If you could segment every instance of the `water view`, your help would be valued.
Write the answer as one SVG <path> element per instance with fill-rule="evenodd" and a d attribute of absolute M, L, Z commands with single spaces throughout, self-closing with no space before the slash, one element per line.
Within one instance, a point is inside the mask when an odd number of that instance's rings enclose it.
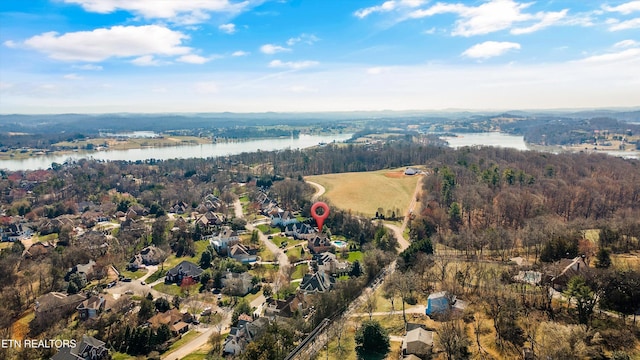
<path fill-rule="evenodd" d="M 490 146 L 512 148 L 520 150 L 528 150 L 528 149 L 523 136 L 511 135 L 498 132 L 486 132 L 484 133 L 464 133 L 456 134 L 458 137 L 442 137 L 442 139 L 446 140 L 452 148 L 456 148 L 467 146 L 475 146 L 479 145 L 484 146 Z"/>
<path fill-rule="evenodd" d="M 44 169 L 51 167 L 51 163 L 61 163 L 83 159 L 91 159 L 105 161 L 139 161 L 151 159 L 165 160 L 177 158 L 204 158 L 239 154 L 245 152 L 268 151 L 286 149 L 300 149 L 318 145 L 322 143 L 341 142 L 350 138 L 352 134 L 318 135 L 303 135 L 296 138 L 274 138 L 213 144 L 188 145 L 121 150 L 91 151 L 79 151 L 71 154 L 43 155 L 31 157 L 26 159 L 4 160 L 0 161 L 0 169 L 7 169 L 13 171 Z"/>

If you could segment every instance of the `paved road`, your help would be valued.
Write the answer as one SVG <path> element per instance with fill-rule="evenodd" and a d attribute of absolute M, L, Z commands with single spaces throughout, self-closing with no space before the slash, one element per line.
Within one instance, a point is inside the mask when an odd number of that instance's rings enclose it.
<path fill-rule="evenodd" d="M 316 188 L 316 192 L 312 197 L 312 201 L 314 201 L 316 200 L 325 193 L 326 189 L 321 185 L 319 184 L 305 179 L 305 182 L 315 187 Z"/>

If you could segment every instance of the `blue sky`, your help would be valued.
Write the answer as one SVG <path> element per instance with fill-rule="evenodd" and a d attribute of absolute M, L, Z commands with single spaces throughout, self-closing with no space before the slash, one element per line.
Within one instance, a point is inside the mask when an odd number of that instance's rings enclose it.
<path fill-rule="evenodd" d="M 0 113 L 213 112 L 488 109 L 592 108 L 640 106 L 640 1 L 551 0 L 545 1 L 489 0 L 467 1 L 390 0 L 386 1 L 356 0 L 6 0 L 0 1 Z"/>

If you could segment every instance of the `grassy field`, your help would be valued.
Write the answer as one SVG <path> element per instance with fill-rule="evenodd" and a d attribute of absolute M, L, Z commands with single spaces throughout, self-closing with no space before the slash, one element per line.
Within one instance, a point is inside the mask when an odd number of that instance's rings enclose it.
<path fill-rule="evenodd" d="M 355 329 L 353 324 L 349 324 L 346 328 L 340 342 L 340 349 L 338 349 L 337 339 L 334 338 L 328 345 L 328 354 L 326 349 L 321 350 L 315 358 L 318 359 L 343 360 L 357 360 L 357 355 L 355 351 Z M 391 360 L 395 360 L 400 358 L 401 348 L 401 342 L 391 341 L 389 351 L 384 359 Z"/>
<path fill-rule="evenodd" d="M 403 175 L 404 168 L 394 170 L 384 170 L 372 172 L 333 174 L 306 177 L 307 180 L 318 183 L 325 187 L 326 191 L 324 195 L 333 205 L 341 209 L 351 211 L 373 217 L 378 209 L 391 210 L 399 209 L 403 213 L 407 208 L 413 195 L 419 176 L 407 176 Z"/>
<path fill-rule="evenodd" d="M 352 263 L 357 260 L 361 262 L 362 262 L 363 257 L 363 253 L 360 251 L 352 251 L 350 252 L 347 260 Z"/>
<path fill-rule="evenodd" d="M 156 290 L 163 293 L 174 296 L 180 296 L 182 295 L 181 291 L 181 287 L 174 284 L 169 284 L 161 283 L 154 286 L 152 288 Z"/>
<path fill-rule="evenodd" d="M 299 264 L 295 266 L 295 270 L 292 275 L 292 279 L 301 279 L 305 276 L 304 275 L 308 273 L 308 265 L 305 263 L 301 264 Z"/>
<path fill-rule="evenodd" d="M 195 338 L 201 334 L 199 333 L 191 330 L 185 334 L 177 341 L 170 346 L 167 352 L 162 355 L 165 356 L 174 351 Z"/>
<path fill-rule="evenodd" d="M 269 225 L 265 224 L 261 224 L 256 226 L 258 229 L 266 235 L 277 233 L 281 232 L 280 228 L 276 227 L 270 227 Z"/>
<path fill-rule="evenodd" d="M 120 271 L 121 275 L 135 280 L 136 279 L 138 279 L 143 276 L 147 274 L 148 270 L 146 269 L 138 269 L 138 270 L 134 272 L 126 270 L 124 270 Z"/>

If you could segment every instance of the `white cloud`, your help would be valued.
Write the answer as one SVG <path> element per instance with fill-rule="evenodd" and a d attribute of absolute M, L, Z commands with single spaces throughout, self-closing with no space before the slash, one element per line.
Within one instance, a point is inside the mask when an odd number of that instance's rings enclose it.
<path fill-rule="evenodd" d="M 260 47 L 260 51 L 265 54 L 269 54 L 269 55 L 281 52 L 286 52 L 291 51 L 291 49 L 276 45 L 272 44 L 265 44 Z"/>
<path fill-rule="evenodd" d="M 159 60 L 155 59 L 152 55 L 146 55 L 139 57 L 132 60 L 131 63 L 138 66 L 158 66 L 162 64 Z"/>
<path fill-rule="evenodd" d="M 16 48 L 17 46 L 17 45 L 14 41 L 10 40 L 6 40 L 8 41 L 3 42 L 3 45 L 9 48 Z"/>
<path fill-rule="evenodd" d="M 606 63 L 616 63 L 626 61 L 636 61 L 640 60 L 640 48 L 631 48 L 618 52 L 591 56 L 578 61 L 585 63 L 595 63 L 599 64 Z"/>
<path fill-rule="evenodd" d="M 612 12 L 617 12 L 623 14 L 629 14 L 636 11 L 640 11 L 640 1 L 629 1 L 631 2 L 624 3 L 617 6 L 606 6 L 606 5 L 602 7 L 605 11 Z"/>
<path fill-rule="evenodd" d="M 289 91 L 295 93 L 306 93 L 315 92 L 318 90 L 317 89 L 302 85 L 293 85 L 288 88 Z"/>
<path fill-rule="evenodd" d="M 310 45 L 320 40 L 319 38 L 312 34 L 301 34 L 300 36 L 288 39 L 287 44 L 288 46 L 292 46 L 298 43 L 302 43 Z"/>
<path fill-rule="evenodd" d="M 239 50 L 240 51 L 236 51 L 231 54 L 232 56 L 237 57 L 246 56 L 250 54 L 250 53 L 245 51 Z"/>
<path fill-rule="evenodd" d="M 109 28 L 101 28 L 90 31 L 73 32 L 60 35 L 55 32 L 48 32 L 26 39 L 23 43 L 28 47 L 47 54 L 51 58 L 59 60 L 97 62 L 114 57 L 130 57 L 150 55 L 174 56 L 188 54 L 192 48 L 181 46 L 184 39 L 188 39 L 188 35 L 157 25 L 147 25 L 143 26 L 116 26 Z"/>
<path fill-rule="evenodd" d="M 236 32 L 236 28 L 235 24 L 231 23 L 227 23 L 229 24 L 223 24 L 218 27 L 219 30 L 228 34 L 232 34 Z"/>
<path fill-rule="evenodd" d="M 218 93 L 219 91 L 219 87 L 217 83 L 212 81 L 205 81 L 203 82 L 199 82 L 195 83 L 195 88 L 196 92 L 203 94 L 209 94 Z"/>
<path fill-rule="evenodd" d="M 75 73 L 71 73 L 63 76 L 64 79 L 71 80 L 82 80 L 83 78 Z"/>
<path fill-rule="evenodd" d="M 73 68 L 75 69 L 91 71 L 102 71 L 103 69 L 103 67 L 99 65 L 89 64 L 85 64 L 81 65 L 74 65 Z"/>
<path fill-rule="evenodd" d="M 527 27 L 519 28 L 515 28 L 511 30 L 511 33 L 515 35 L 525 34 L 532 33 L 553 25 L 559 22 L 564 18 L 565 18 L 568 11 L 568 8 L 558 12 L 552 12 L 544 13 L 540 21 L 534 24 Z"/>
<path fill-rule="evenodd" d="M 372 67 L 367 69 L 366 70 L 367 74 L 373 75 L 377 75 L 381 74 L 390 70 L 390 68 L 388 67 Z"/>
<path fill-rule="evenodd" d="M 487 42 L 480 43 L 473 46 L 463 52 L 462 55 L 467 57 L 474 58 L 485 59 L 489 58 L 503 55 L 511 50 L 517 50 L 521 48 L 520 44 L 512 42 L 505 42 L 485 41 Z"/>
<path fill-rule="evenodd" d="M 395 10 L 399 8 L 413 8 L 418 7 L 426 2 L 423 0 L 388 0 L 380 5 L 359 9 L 354 13 L 355 16 L 361 19 L 366 17 L 374 13 L 381 12 L 389 12 Z"/>
<path fill-rule="evenodd" d="M 186 63 L 195 64 L 203 64 L 209 61 L 210 59 L 198 55 L 192 54 L 187 54 L 189 55 L 184 55 L 176 59 L 177 61 Z"/>
<path fill-rule="evenodd" d="M 423 35 L 424 34 L 430 35 L 435 34 L 436 30 L 436 28 L 434 27 L 431 28 L 423 31 Z"/>
<path fill-rule="evenodd" d="M 280 60 L 274 60 L 269 63 L 269 67 L 276 68 L 287 68 L 297 70 L 315 66 L 319 64 L 319 62 L 306 60 L 307 61 L 288 62 L 284 62 Z"/>
<path fill-rule="evenodd" d="M 615 19 L 609 19 L 606 23 L 610 25 L 609 27 L 609 31 L 618 31 L 631 29 L 640 28 L 640 18 L 634 18 L 636 19 L 632 19 L 624 21 L 619 21 Z"/>
<path fill-rule="evenodd" d="M 522 12 L 533 4 L 531 3 L 518 3 L 512 0 L 491 0 L 476 7 L 459 4 L 437 3 L 427 9 L 419 9 L 411 12 L 408 18 L 420 18 L 449 13 L 457 14 L 459 18 L 456 20 L 452 35 L 457 36 L 470 36 L 486 34 L 511 28 L 516 24 L 528 23 L 527 27 L 513 28 L 512 34 L 522 34 L 534 32 L 557 23 L 566 16 L 568 11 L 527 13 Z"/>
<path fill-rule="evenodd" d="M 105 14 L 115 12 L 120 10 L 129 12 L 147 19 L 157 19 L 168 20 L 173 22 L 187 25 L 201 23 L 207 21 L 210 17 L 209 13 L 214 12 L 233 14 L 237 14 L 247 10 L 252 3 L 258 3 L 247 1 L 234 2 L 227 0 L 192 0 L 188 1 L 180 0 L 159 0 L 155 1 L 145 0 L 63 0 L 67 3 L 80 5 L 85 11 Z"/>
<path fill-rule="evenodd" d="M 629 39 L 625 40 L 623 40 L 613 45 L 615 48 L 619 48 L 636 47 L 640 44 L 636 41 Z"/>

